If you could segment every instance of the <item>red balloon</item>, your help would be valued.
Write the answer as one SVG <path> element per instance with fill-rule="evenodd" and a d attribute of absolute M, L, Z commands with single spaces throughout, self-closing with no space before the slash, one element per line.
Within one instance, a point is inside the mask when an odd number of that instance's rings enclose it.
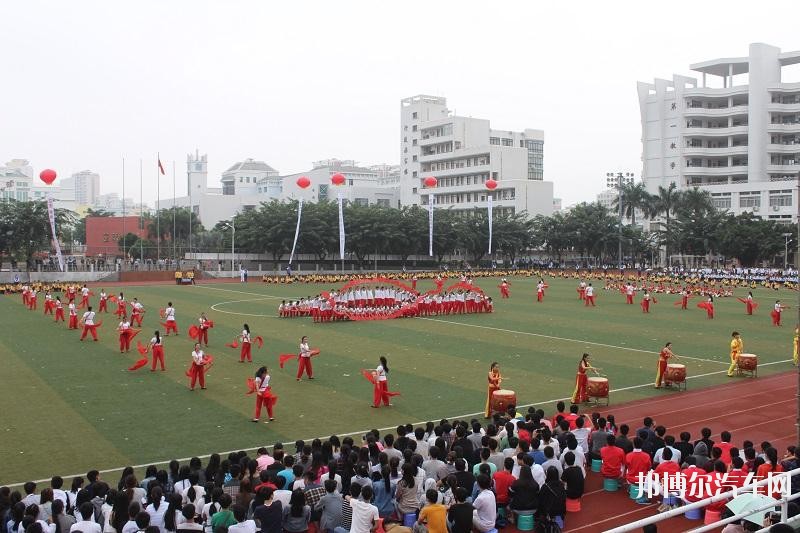
<path fill-rule="evenodd" d="M 494 179 L 490 179 L 485 182 L 486 189 L 493 190 L 497 187 L 498 184 L 497 181 L 493 180 Z"/>
<path fill-rule="evenodd" d="M 304 189 L 310 186 L 311 183 L 309 179 L 305 176 L 301 176 L 301 177 L 297 179 L 296 183 L 300 188 Z"/>
<path fill-rule="evenodd" d="M 438 182 L 438 181 L 435 177 L 431 176 L 424 178 L 423 182 L 426 187 L 436 187 Z"/>
<path fill-rule="evenodd" d="M 331 181 L 333 185 L 342 185 L 345 183 L 346 179 L 344 175 L 340 173 L 335 174 L 331 176 Z"/>
<path fill-rule="evenodd" d="M 57 175 L 55 171 L 51 169 L 46 169 L 40 172 L 40 179 L 48 185 L 52 184 L 56 178 Z"/>

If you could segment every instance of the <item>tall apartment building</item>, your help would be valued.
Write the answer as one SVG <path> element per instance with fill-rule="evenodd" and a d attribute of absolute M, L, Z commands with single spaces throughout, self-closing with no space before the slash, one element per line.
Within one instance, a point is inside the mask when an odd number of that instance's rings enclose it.
<path fill-rule="evenodd" d="M 94 205 L 99 194 L 99 185 L 100 175 L 89 170 L 85 170 L 72 174 L 71 178 L 74 184 L 75 198 L 75 204 L 82 206 L 90 206 Z"/>
<path fill-rule="evenodd" d="M 432 201 L 434 205 L 466 212 L 478 207 L 486 208 L 488 195 L 492 195 L 496 212 L 510 213 L 526 212 L 531 216 L 539 214 L 550 215 L 553 210 L 553 184 L 543 180 L 543 156 L 544 134 L 542 130 L 527 129 L 522 132 L 491 129 L 489 120 L 451 115 L 444 97 L 419 95 L 401 100 L 400 163 L 400 200 L 402 205 L 427 204 Z M 439 183 L 434 189 L 425 188 L 423 181 L 428 176 L 436 177 Z M 490 178 L 499 182 L 495 191 L 488 191 L 484 185 Z"/>
<path fill-rule="evenodd" d="M 701 75 L 701 84 L 696 78 L 676 75 L 671 80 L 657 79 L 652 83 L 638 83 L 642 127 L 643 175 L 648 191 L 654 193 L 660 185 L 666 187 L 673 182 L 681 189 L 700 187 L 709 190 L 716 207 L 734 213 L 751 212 L 762 218 L 787 223 L 796 220 L 797 182 L 800 171 L 800 83 L 782 82 L 784 67 L 800 63 L 800 51 L 782 52 L 779 48 L 761 43 L 750 44 L 748 56 L 717 59 L 689 65 L 691 70 Z"/>

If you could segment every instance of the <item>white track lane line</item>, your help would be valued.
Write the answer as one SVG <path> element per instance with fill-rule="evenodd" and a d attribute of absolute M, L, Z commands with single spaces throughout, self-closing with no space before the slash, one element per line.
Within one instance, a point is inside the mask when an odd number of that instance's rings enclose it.
<path fill-rule="evenodd" d="M 457 322 L 433 318 L 423 317 L 415 317 L 421 320 L 425 320 L 468 327 L 472 327 L 510 333 L 564 341 L 611 348 L 649 354 L 657 354 L 660 352 L 613 345 L 589 341 L 553 336 L 542 334 L 512 330 L 502 328 Z M 699 361 L 727 365 L 731 363 L 717 360 L 680 355 L 678 359 L 689 359 Z"/>
<path fill-rule="evenodd" d="M 567 397 L 536 402 L 531 404 L 519 405 L 518 408 L 523 408 L 554 403 L 572 399 Z M 626 391 L 653 386 L 652 381 L 644 384 L 625 387 L 611 390 L 610 393 Z M 264 445 L 258 445 L 252 447 L 220 452 L 215 452 L 222 456 L 241 451 L 253 451 Z M 135 469 L 143 469 L 150 465 L 158 465 L 167 464 L 171 459 L 160 461 L 152 461 L 145 464 L 131 466 Z M 458 420 L 483 415 L 483 411 L 446 418 L 450 420 Z M 339 437 L 362 435 L 371 430 L 366 429 L 347 433 L 337 433 Z M 693 379 L 726 373 L 724 370 L 686 377 L 688 379 Z M 104 474 L 122 471 L 125 467 L 120 467 L 99 471 Z M 789 362 L 793 360 L 783 360 L 769 363 L 765 363 L 760 366 L 769 366 Z M 376 429 L 380 432 L 395 430 L 397 425 Z M 4 486 L 14 487 L 22 486 L 24 482 L 5 483 Z M 311 442 L 314 438 L 327 439 L 330 435 L 302 439 L 306 442 Z M 69 479 L 86 474 L 73 474 L 60 476 L 65 479 Z M 413 422 L 413 426 L 425 425 L 429 420 Z M 37 484 L 50 482 L 50 478 L 33 481 Z M 192 457 L 175 459 L 182 463 L 189 461 Z M 201 459 L 209 457 L 209 454 L 195 456 Z M 273 446 L 269 445 L 263 447 L 270 448 Z"/>

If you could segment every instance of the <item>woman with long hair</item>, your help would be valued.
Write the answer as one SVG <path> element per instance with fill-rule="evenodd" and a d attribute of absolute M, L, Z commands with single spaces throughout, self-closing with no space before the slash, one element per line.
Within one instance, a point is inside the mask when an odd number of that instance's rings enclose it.
<path fill-rule="evenodd" d="M 574 404 L 583 403 L 588 401 L 588 394 L 587 389 L 588 383 L 587 370 L 593 368 L 589 360 L 590 358 L 590 354 L 584 353 L 579 363 L 579 364 L 576 376 L 576 386 L 571 401 Z"/>
<path fill-rule="evenodd" d="M 537 509 L 538 505 L 538 499 L 540 488 L 538 484 L 533 478 L 531 468 L 524 464 L 520 469 L 518 478 L 511 485 L 509 489 L 510 502 L 509 507 L 514 511 L 529 511 Z"/>
<path fill-rule="evenodd" d="M 122 533 L 123 528 L 128 521 L 129 517 L 129 508 L 131 501 L 127 493 L 123 491 L 117 493 L 112 502 L 112 507 L 108 521 L 113 530 L 118 533 Z"/>
<path fill-rule="evenodd" d="M 373 503 L 378 509 L 380 517 L 385 519 L 391 516 L 395 513 L 395 509 L 394 498 L 396 489 L 395 485 L 391 483 L 388 466 L 382 468 L 380 472 L 373 472 L 372 479 L 372 487 L 374 495 Z"/>
<path fill-rule="evenodd" d="M 379 361 L 380 363 L 373 373 L 374 381 L 373 408 L 378 408 L 382 401 L 384 406 L 390 406 L 390 397 L 388 389 L 388 380 L 387 376 L 389 372 L 388 362 L 385 356 L 380 356 Z"/>
<path fill-rule="evenodd" d="M 125 481 L 128 476 L 134 474 L 134 470 L 132 466 L 128 466 L 123 469 L 118 482 L 117 488 L 118 492 L 124 490 L 125 486 Z"/>
<path fill-rule="evenodd" d="M 306 499 L 302 489 L 295 489 L 291 495 L 289 505 L 283 509 L 283 526 L 284 532 L 291 533 L 302 533 L 308 530 L 310 519 L 311 521 L 311 508 L 306 503 Z"/>
<path fill-rule="evenodd" d="M 220 465 L 221 458 L 218 453 L 213 453 L 209 458 L 205 471 L 205 479 L 208 481 L 214 481 L 216 475 Z"/>
<path fill-rule="evenodd" d="M 493 393 L 501 388 L 502 377 L 500 371 L 499 363 L 495 362 L 492 362 L 488 374 L 488 384 L 487 399 L 485 409 L 485 418 L 489 418 L 492 416 L 491 405 Z"/>
<path fill-rule="evenodd" d="M 269 421 L 275 421 L 274 417 L 273 408 L 278 398 L 273 395 L 270 385 L 270 376 L 267 366 L 262 366 L 255 372 L 255 380 L 256 404 L 253 422 L 257 424 L 260 420 L 260 416 L 262 407 L 266 407 Z"/>
<path fill-rule="evenodd" d="M 189 374 L 190 374 L 191 380 L 190 389 L 193 391 L 198 380 L 202 390 L 206 390 L 205 382 L 206 358 L 199 342 L 194 344 L 194 348 L 191 355 L 192 359 L 192 362 Z"/>
<path fill-rule="evenodd" d="M 161 371 L 165 371 L 163 343 L 158 329 L 154 333 L 154 337 L 152 337 L 147 348 L 152 350 L 152 355 L 151 372 L 155 372 L 157 365 L 160 361 Z"/>
<path fill-rule="evenodd" d="M 170 495 L 166 512 L 164 515 L 164 530 L 175 532 L 179 523 L 179 516 L 181 516 L 182 506 L 182 496 L 177 491 Z"/>
<path fill-rule="evenodd" d="M 164 497 L 162 488 L 158 485 L 154 485 L 150 491 L 148 499 L 150 503 L 146 507 L 145 511 L 150 515 L 150 525 L 155 526 L 164 531 L 165 529 L 165 516 L 168 506 Z"/>
<path fill-rule="evenodd" d="M 242 332 L 239 337 L 241 344 L 240 359 L 240 363 L 248 362 L 252 362 L 251 349 L 251 335 L 249 326 L 245 322 Z"/>
<path fill-rule="evenodd" d="M 299 349 L 300 351 L 298 361 L 298 369 L 296 379 L 299 382 L 305 370 L 309 380 L 313 380 L 313 371 L 311 363 L 311 350 L 308 343 L 308 337 L 306 336 L 301 337 Z"/>
<path fill-rule="evenodd" d="M 418 489 L 415 481 L 416 467 L 410 463 L 405 463 L 402 468 L 402 478 L 398 481 L 395 496 L 397 513 L 401 516 L 408 514 L 415 514 L 419 509 Z"/>
<path fill-rule="evenodd" d="M 778 451 L 774 447 L 770 447 L 765 450 L 766 459 L 764 463 L 758 467 L 756 474 L 756 479 L 765 479 L 777 473 L 784 472 L 784 468 L 780 463 L 778 459 Z M 771 495 L 775 499 L 780 499 L 780 493 L 776 492 Z M 758 491 L 766 495 L 766 487 L 763 487 Z"/>
<path fill-rule="evenodd" d="M 71 515 L 64 513 L 65 508 L 62 500 L 56 499 L 53 503 L 51 508 L 52 512 L 51 521 L 56 527 L 54 533 L 69 533 L 71 528 L 76 522 L 75 518 Z"/>
<path fill-rule="evenodd" d="M 545 482 L 539 491 L 538 505 L 536 516 L 540 523 L 548 523 L 554 521 L 563 521 L 563 517 L 566 512 L 566 494 L 559 476 L 557 468 L 554 465 L 547 468 Z"/>

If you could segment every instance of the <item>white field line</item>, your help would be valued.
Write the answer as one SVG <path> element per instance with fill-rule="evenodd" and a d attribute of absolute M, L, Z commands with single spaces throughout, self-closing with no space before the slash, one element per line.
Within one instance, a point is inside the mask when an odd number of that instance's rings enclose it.
<path fill-rule="evenodd" d="M 247 313 L 232 311 L 227 311 L 219 308 L 216 306 L 221 306 L 238 303 L 247 302 L 260 301 L 275 298 L 271 296 L 266 296 L 266 297 L 220 302 L 214 304 L 210 306 L 212 310 L 226 314 L 257 317 L 272 318 L 278 318 L 277 315 L 260 314 L 252 313 Z"/>
<path fill-rule="evenodd" d="M 202 285 L 195 285 L 194 287 L 198 289 L 203 289 L 220 291 L 236 293 L 249 295 L 254 296 L 259 296 L 265 299 L 292 299 L 270 295 L 267 295 L 263 293 L 258 293 L 242 291 L 239 290 L 227 289 Z"/>
<path fill-rule="evenodd" d="M 583 344 L 604 347 L 649 354 L 658 354 L 658 352 L 608 344 L 582 340 L 553 336 L 542 334 L 527 332 L 474 324 L 470 324 L 439 319 L 423 317 L 417 317 L 418 319 L 468 327 L 472 327 L 522 335 L 538 337 Z M 731 363 L 722 361 L 710 359 L 680 355 L 678 359 L 686 359 L 719 364 L 728 365 Z"/>
<path fill-rule="evenodd" d="M 541 401 L 530 404 L 518 405 L 517 407 L 522 408 L 555 403 L 559 401 L 567 401 L 572 397 L 566 397 Z M 610 390 L 610 393 L 620 392 L 653 386 L 652 382 Z M 152 461 L 145 464 L 131 465 L 135 469 L 143 469 L 150 465 L 157 465 L 168 464 L 172 459 L 158 461 Z M 223 456 L 240 451 L 254 451 L 262 445 L 215 453 Z M 451 417 L 447 420 L 456 420 L 483 415 L 483 411 Z M 687 380 L 727 373 L 724 370 L 687 377 Z M 371 430 L 367 429 L 346 433 L 338 433 L 339 437 L 362 435 Z M 99 471 L 103 474 L 122 471 L 125 467 L 118 467 Z M 769 366 L 793 361 L 789 359 L 780 361 L 765 363 L 759 366 Z M 395 430 L 397 425 L 377 429 L 381 432 Z M 65 479 L 69 479 L 86 474 L 73 474 L 60 476 Z M 25 482 L 17 482 L 3 485 L 10 487 L 22 486 Z M 308 443 L 316 438 L 325 439 L 330 435 L 302 439 Z M 427 424 L 428 420 L 411 423 L 416 426 Z M 49 483 L 50 478 L 33 481 L 36 483 Z M 181 463 L 189 461 L 191 457 L 176 459 Z M 208 458 L 210 454 L 194 456 L 200 458 Z M 269 449 L 273 446 L 264 446 Z"/>

